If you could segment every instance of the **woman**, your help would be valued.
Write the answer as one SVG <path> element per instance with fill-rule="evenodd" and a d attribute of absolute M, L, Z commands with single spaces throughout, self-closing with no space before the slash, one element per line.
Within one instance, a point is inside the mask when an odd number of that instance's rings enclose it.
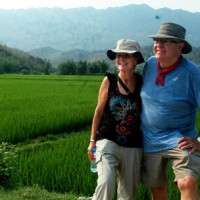
<path fill-rule="evenodd" d="M 122 39 L 117 42 L 116 48 L 107 51 L 108 58 L 112 60 L 116 60 L 116 65 L 118 69 L 118 74 L 109 74 L 104 78 L 100 87 L 97 106 L 93 118 L 90 142 L 88 149 L 89 159 L 94 160 L 92 149 L 96 146 L 97 150 L 96 155 L 97 170 L 98 174 L 97 186 L 92 200 L 112 200 L 114 196 L 115 190 L 116 172 L 118 175 L 118 199 L 124 199 L 131 200 L 135 199 L 137 189 L 140 179 L 140 173 L 142 154 L 142 136 L 140 128 L 140 115 L 141 107 L 140 90 L 142 83 L 141 76 L 135 73 L 134 72 L 136 65 L 144 62 L 143 56 L 140 52 L 140 47 L 138 43 L 133 40 L 126 39 Z"/>

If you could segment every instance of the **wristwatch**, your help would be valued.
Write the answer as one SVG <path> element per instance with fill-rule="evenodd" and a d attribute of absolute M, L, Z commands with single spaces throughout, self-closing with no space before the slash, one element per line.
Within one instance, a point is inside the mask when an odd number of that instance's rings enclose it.
<path fill-rule="evenodd" d="M 200 136 L 197 137 L 198 142 L 200 142 Z"/>

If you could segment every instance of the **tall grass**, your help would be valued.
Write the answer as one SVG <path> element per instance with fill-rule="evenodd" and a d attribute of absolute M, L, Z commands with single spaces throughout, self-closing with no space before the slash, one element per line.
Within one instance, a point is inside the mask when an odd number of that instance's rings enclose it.
<path fill-rule="evenodd" d="M 20 154 L 19 159 L 19 167 L 21 174 L 18 180 L 18 186 L 31 186 L 38 185 L 42 187 L 51 191 L 55 191 L 63 193 L 72 193 L 78 196 L 92 196 L 94 192 L 97 182 L 97 174 L 90 172 L 90 162 L 88 158 L 87 152 L 87 148 L 90 134 L 90 131 L 86 131 L 82 132 L 69 134 L 65 137 L 53 142 L 47 142 L 40 146 L 33 146 L 25 148 Z M 137 200 L 150 199 L 150 194 L 148 188 L 141 185 L 138 192 L 137 196 Z"/>
<path fill-rule="evenodd" d="M 77 130 L 90 124 L 96 104 L 98 90 L 102 77 L 92 77 L 84 76 L 86 77 L 72 76 L 35 76 L 13 75 L 1 75 L 0 80 L 0 141 L 15 143 L 25 141 L 23 140 L 34 138 L 41 135 L 45 135 L 49 133 L 60 133 L 66 131 Z"/>
<path fill-rule="evenodd" d="M 96 103 L 98 90 L 103 77 L 55 76 L 35 76 L 13 75 L 0 75 L 0 134 L 0 141 L 15 143 L 24 142 L 19 155 L 18 166 L 20 174 L 16 183 L 19 186 L 31 186 L 38 185 L 51 191 L 56 191 L 64 193 L 73 193 L 80 196 L 91 196 L 96 186 L 96 181 L 97 175 L 90 172 L 89 168 L 90 164 L 87 153 L 87 148 L 90 134 L 90 130 L 86 131 L 76 132 L 69 134 L 69 132 L 78 130 L 91 124 L 93 114 Z M 45 139 L 40 144 L 28 144 L 30 139 L 49 134 L 57 134 L 62 132 L 67 133 L 62 138 L 52 141 Z M 169 182 L 168 187 L 170 199 L 177 200 L 181 198 L 178 190 L 173 181 L 174 176 L 170 167 L 169 170 Z M 137 200 L 146 200 L 150 199 L 150 193 L 148 188 L 141 185 L 137 195 Z M 197 126 L 198 131 L 200 131 L 200 115 L 198 115 Z"/>
<path fill-rule="evenodd" d="M 75 133 L 70 134 L 65 137 L 53 142 L 47 142 L 41 145 L 28 147 L 22 150 L 19 157 L 19 162 L 20 176 L 18 179 L 18 186 L 29 186 L 38 185 L 52 191 L 58 191 L 63 193 L 67 192 L 67 193 L 71 192 L 75 194 L 91 195 L 96 185 L 96 174 L 90 173 L 90 163 L 87 152 L 87 147 L 89 139 L 89 135 L 90 131 L 85 132 Z"/>
<path fill-rule="evenodd" d="M 196 127 L 197 131 L 199 134 L 200 137 L 200 112 L 198 110 L 197 114 L 196 123 Z"/>

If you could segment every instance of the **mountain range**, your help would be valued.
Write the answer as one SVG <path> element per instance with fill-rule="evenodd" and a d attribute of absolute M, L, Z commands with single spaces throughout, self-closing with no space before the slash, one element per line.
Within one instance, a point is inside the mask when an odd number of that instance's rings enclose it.
<path fill-rule="evenodd" d="M 80 57 L 92 52 L 97 56 L 99 56 L 99 52 L 105 52 L 105 49 L 114 48 L 118 39 L 124 38 L 128 38 L 136 40 L 143 46 L 152 45 L 152 40 L 146 36 L 157 32 L 161 23 L 166 22 L 174 22 L 183 26 L 187 29 L 186 38 L 194 47 L 199 47 L 200 41 L 199 33 L 200 31 L 200 12 L 194 13 L 182 10 L 172 10 L 168 8 L 154 9 L 144 4 L 139 5 L 131 4 L 130 5 L 121 7 L 115 7 L 104 9 L 96 9 L 89 7 L 68 9 L 54 8 L 48 8 L 8 10 L 0 10 L 0 40 L 1 44 L 28 52 L 35 56 L 52 60 L 56 63 L 58 63 L 59 58 L 62 59 L 66 58 L 66 51 L 67 55 L 75 53 Z"/>

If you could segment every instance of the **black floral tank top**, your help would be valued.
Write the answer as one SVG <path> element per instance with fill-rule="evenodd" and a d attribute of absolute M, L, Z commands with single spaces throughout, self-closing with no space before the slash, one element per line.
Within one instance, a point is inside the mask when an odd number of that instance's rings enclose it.
<path fill-rule="evenodd" d="M 135 74 L 136 80 L 136 84 L 135 91 L 128 95 L 124 95 L 119 92 L 117 85 L 117 81 L 118 79 L 116 74 L 107 73 L 107 76 L 110 83 L 108 94 L 108 100 L 105 109 L 97 134 L 97 140 L 108 139 L 122 146 L 129 147 L 133 147 L 142 148 L 142 140 L 141 123 L 140 119 L 141 105 L 140 91 L 142 84 L 142 78 L 140 74 Z"/>

